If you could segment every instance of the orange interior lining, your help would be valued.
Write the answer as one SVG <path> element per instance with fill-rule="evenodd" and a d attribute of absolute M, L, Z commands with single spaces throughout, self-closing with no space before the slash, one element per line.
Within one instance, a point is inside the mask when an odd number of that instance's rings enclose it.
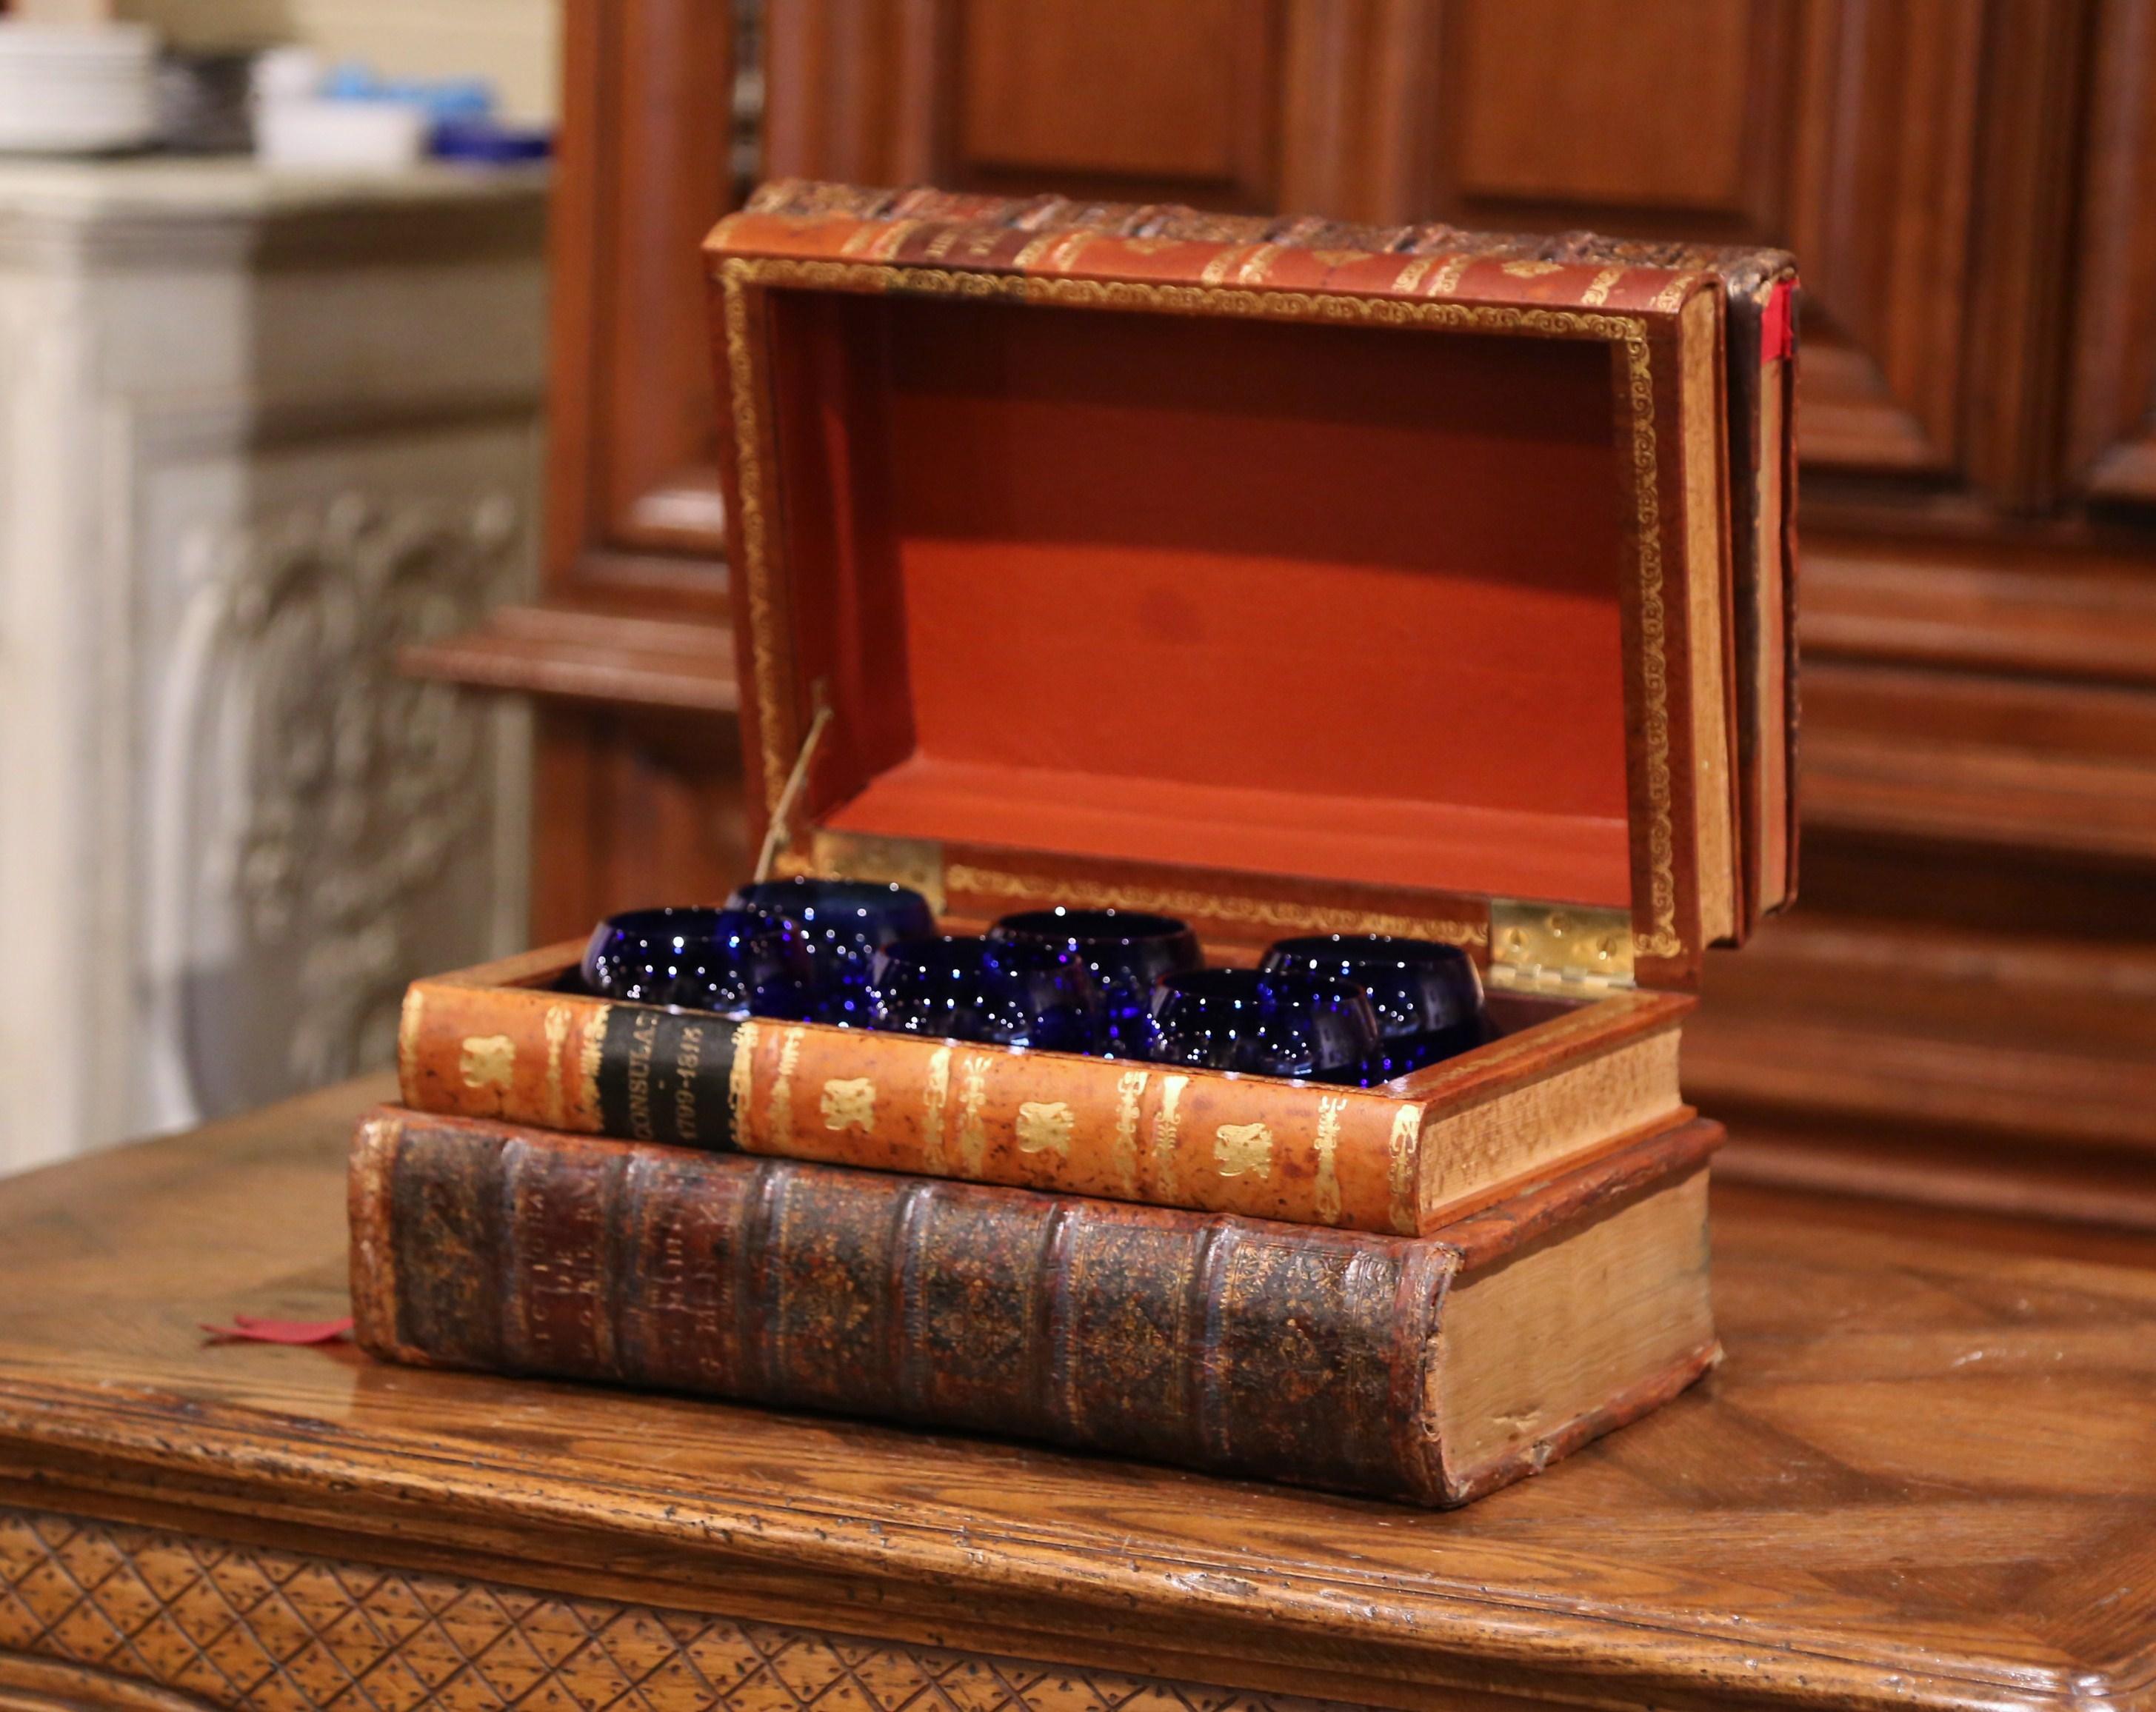
<path fill-rule="evenodd" d="M 776 294 L 773 310 L 781 527 L 800 681 L 828 684 L 838 716 L 817 772 L 816 818 L 847 830 L 1269 874 L 1621 905 L 1630 896 L 1619 578 L 1625 555 L 1608 351 L 1597 343 L 881 297 Z"/>

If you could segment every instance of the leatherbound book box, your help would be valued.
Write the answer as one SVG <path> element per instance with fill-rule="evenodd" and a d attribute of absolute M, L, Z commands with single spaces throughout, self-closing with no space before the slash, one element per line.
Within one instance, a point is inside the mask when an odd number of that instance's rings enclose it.
<path fill-rule="evenodd" d="M 1789 766 L 1786 659 L 1738 619 L 1788 588 L 1787 527 L 1756 531 L 1760 492 L 1787 518 L 1787 410 L 1760 411 L 1762 361 L 1785 379 L 1787 342 L 1730 336 L 1732 269 L 1523 256 L 1517 243 L 1218 221 L 1179 210 L 1100 209 L 787 185 L 719 224 L 706 245 L 721 393 L 748 806 L 773 871 L 894 879 L 918 889 L 957 930 L 1050 905 L 1125 906 L 1187 919 L 1217 961 L 1250 962 L 1275 938 L 1334 931 L 1414 935 L 1466 946 L 1484 971 L 1497 1039 L 1402 1080 L 1367 1091 L 770 1021 L 732 1024 L 567 996 L 574 945 L 416 985 L 401 1040 L 405 1105 L 439 1113 L 1417 1237 L 1684 1121 L 1676 1056 L 1705 955 L 1787 894 L 1787 817 L 1744 812 Z M 1787 323 L 1789 282 L 1753 268 L 1745 281 Z"/>

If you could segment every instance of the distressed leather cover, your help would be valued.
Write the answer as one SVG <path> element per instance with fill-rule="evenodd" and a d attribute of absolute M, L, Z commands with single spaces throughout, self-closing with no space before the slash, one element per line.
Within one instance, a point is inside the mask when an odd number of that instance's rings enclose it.
<path fill-rule="evenodd" d="M 1432 1504 L 1456 1504 L 1528 1470 L 1674 1394 L 1712 1361 L 1710 1344 L 1513 1455 L 1475 1470 L 1450 1468 L 1440 1433 L 1439 1332 L 1453 1280 L 1702 1165 L 1722 1131 L 1698 1122 L 1543 1186 L 1459 1227 L 1460 1240 L 1406 1240 L 896 1176 L 572 1138 L 385 1108 L 361 1121 L 351 1161 L 352 1296 L 360 1344 L 384 1360 L 640 1386 L 1005 1435 Z"/>

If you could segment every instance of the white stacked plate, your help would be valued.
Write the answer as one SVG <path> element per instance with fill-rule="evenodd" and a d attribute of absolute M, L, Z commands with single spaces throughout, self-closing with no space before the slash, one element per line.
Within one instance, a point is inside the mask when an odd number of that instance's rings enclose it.
<path fill-rule="evenodd" d="M 156 126 L 155 79 L 156 38 L 148 28 L 128 23 L 76 28 L 0 19 L 0 151 L 41 153 L 90 153 L 138 146 L 151 140 Z"/>

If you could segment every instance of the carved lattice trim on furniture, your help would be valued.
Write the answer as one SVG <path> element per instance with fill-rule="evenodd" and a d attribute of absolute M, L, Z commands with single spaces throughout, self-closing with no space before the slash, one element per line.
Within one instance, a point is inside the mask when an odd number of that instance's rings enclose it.
<path fill-rule="evenodd" d="M 1327 1704 L 838 1635 L 788 1626 L 542 1593 L 446 1576 L 392 1570 L 37 1511 L 0 1510 L 0 1648 L 171 1689 L 230 1712 L 400 1712 L 431 1705 L 466 1712 L 676 1712 L 676 1709 L 753 1709 L 757 1712 L 1326 1712 Z"/>

